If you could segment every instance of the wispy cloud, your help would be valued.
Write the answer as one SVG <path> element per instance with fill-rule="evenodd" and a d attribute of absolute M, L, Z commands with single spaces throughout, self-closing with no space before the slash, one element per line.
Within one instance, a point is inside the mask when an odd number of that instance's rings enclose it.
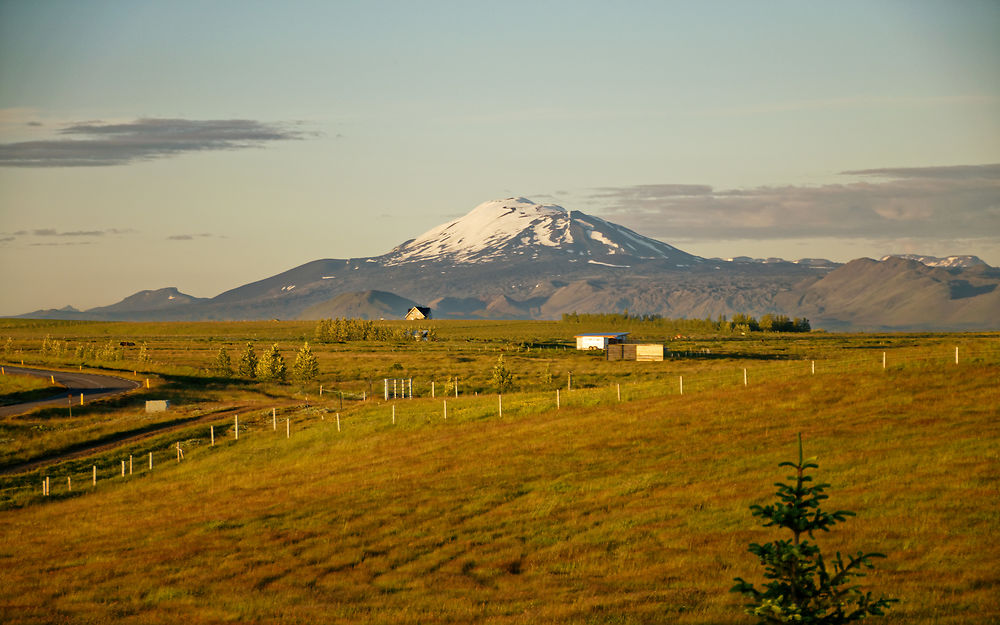
<path fill-rule="evenodd" d="M 60 242 L 39 242 L 29 243 L 28 246 L 33 247 L 45 247 L 68 246 L 93 245 L 93 241 L 62 241 Z"/>
<path fill-rule="evenodd" d="M 201 233 L 199 234 L 180 234 L 168 236 L 166 240 L 177 241 L 185 241 L 194 240 L 200 238 L 225 238 L 224 236 L 207 233 Z"/>
<path fill-rule="evenodd" d="M 20 238 L 31 238 L 27 244 L 33 246 L 79 245 L 92 243 L 92 241 L 79 240 L 103 237 L 110 235 L 123 235 L 137 233 L 135 229 L 127 229 L 111 228 L 99 230 L 60 231 L 53 228 L 37 228 L 29 230 L 21 230 L 9 233 L 0 233 L 0 242 L 12 242 Z M 53 238 L 69 240 L 55 242 L 43 240 Z M 39 242 L 34 238 L 44 239 Z"/>
<path fill-rule="evenodd" d="M 11 233 L 16 236 L 23 236 L 30 235 L 42 237 L 97 237 L 116 234 L 128 234 L 136 232 L 134 229 L 122 229 L 112 228 L 100 230 L 81 231 L 59 231 L 53 228 L 39 228 L 41 229 L 23 230 Z"/>
<path fill-rule="evenodd" d="M 675 241 L 811 238 L 867 238 L 960 239 L 994 237 L 1000 230 L 1000 164 L 973 166 L 872 169 L 842 172 L 850 181 L 819 186 L 792 186 L 723 190 L 701 185 L 645 185 L 596 189 L 587 199 L 600 211 L 645 234 Z"/>
<path fill-rule="evenodd" d="M 310 134 L 293 125 L 246 120 L 139 119 L 128 123 L 80 122 L 63 126 L 56 132 L 57 138 L 0 144 L 0 166 L 17 167 L 48 167 L 113 166 L 174 156 L 192 152 L 247 149 L 259 147 L 275 141 L 304 139 Z"/>

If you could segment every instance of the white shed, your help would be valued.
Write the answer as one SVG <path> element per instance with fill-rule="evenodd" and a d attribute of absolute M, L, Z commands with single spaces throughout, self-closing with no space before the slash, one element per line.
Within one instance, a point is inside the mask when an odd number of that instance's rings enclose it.
<path fill-rule="evenodd" d="M 605 333 L 588 333 L 575 335 L 576 343 L 576 349 L 581 350 L 601 350 L 606 349 L 609 344 L 623 343 L 629 332 L 607 332 Z"/>

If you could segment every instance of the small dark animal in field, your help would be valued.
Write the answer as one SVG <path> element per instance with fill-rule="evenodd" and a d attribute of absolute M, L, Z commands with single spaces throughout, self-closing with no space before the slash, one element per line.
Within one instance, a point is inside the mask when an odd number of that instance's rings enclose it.
<path fill-rule="evenodd" d="M 122 341 L 118 344 L 122 347 L 134 347 L 136 343 L 132 342 Z"/>

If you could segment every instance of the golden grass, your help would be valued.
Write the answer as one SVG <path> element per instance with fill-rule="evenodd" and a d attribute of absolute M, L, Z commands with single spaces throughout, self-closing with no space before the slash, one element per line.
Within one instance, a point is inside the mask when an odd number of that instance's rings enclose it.
<path fill-rule="evenodd" d="M 761 579 L 747 543 L 775 538 L 774 532 L 757 526 L 746 507 L 769 500 L 773 483 L 785 476 L 775 465 L 795 455 L 795 432 L 803 431 L 807 455 L 818 455 L 818 478 L 831 483 L 829 507 L 854 510 L 859 516 L 818 539 L 825 550 L 867 549 L 889 554 L 866 583 L 902 600 L 886 623 L 985 623 L 1000 620 L 997 604 L 1000 517 L 996 505 L 1000 475 L 1000 368 L 995 357 L 956 366 L 939 352 L 904 344 L 911 357 L 882 372 L 880 344 L 810 375 L 803 371 L 804 361 L 751 363 L 753 384 L 742 387 L 742 361 L 665 362 L 659 372 L 671 387 L 679 371 L 692 380 L 684 395 L 661 393 L 653 380 L 627 385 L 630 400 L 618 405 L 607 385 L 564 394 L 563 409 L 553 410 L 551 392 L 505 397 L 504 418 L 495 416 L 495 396 L 451 400 L 448 421 L 442 420 L 440 400 L 398 401 L 395 427 L 386 403 L 347 410 L 339 435 L 329 403 L 280 415 L 292 419 L 291 439 L 262 412 L 249 417 L 239 442 L 228 437 L 209 448 L 204 432 L 187 436 L 183 463 L 170 462 L 162 441 L 155 469 L 129 478 L 111 477 L 112 458 L 105 458 L 99 487 L 82 496 L 27 499 L 23 508 L 0 512 L 0 612 L 5 622 L 257 623 L 745 623 L 740 598 L 727 592 L 734 576 Z"/>
<path fill-rule="evenodd" d="M 0 375 L 0 406 L 46 398 L 57 393 L 61 387 L 51 383 L 49 379 L 35 376 L 6 374 L 8 375 Z"/>

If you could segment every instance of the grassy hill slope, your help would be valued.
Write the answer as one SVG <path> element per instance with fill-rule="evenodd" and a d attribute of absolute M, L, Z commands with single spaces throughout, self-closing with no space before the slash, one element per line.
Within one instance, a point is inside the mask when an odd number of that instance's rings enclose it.
<path fill-rule="evenodd" d="M 184 439 L 185 459 L 102 481 L 84 496 L 58 496 L 0 513 L 0 620 L 7 622 L 179 623 L 748 623 L 738 597 L 727 592 L 734 576 L 762 580 L 747 543 L 777 538 L 776 532 L 756 526 L 747 506 L 766 501 L 785 472 L 775 466 L 795 455 L 795 432 L 803 432 L 807 455 L 819 456 L 818 478 L 831 483 L 829 508 L 855 510 L 859 516 L 818 539 L 825 551 L 867 549 L 889 554 L 865 584 L 902 599 L 886 623 L 996 623 L 1000 517 L 995 506 L 1000 482 L 1000 396 L 996 364 L 917 365 L 880 372 L 850 372 L 792 378 L 764 384 L 590 406 L 566 393 L 562 410 L 540 405 L 535 396 L 505 397 L 503 419 L 495 415 L 496 396 L 449 401 L 449 420 L 443 420 L 441 400 L 398 401 L 394 426 L 389 404 L 370 405 L 342 417 L 339 434 L 334 413 L 312 408 L 290 414 L 290 438 L 264 414 L 248 419 L 238 441 L 217 427 L 217 445 L 209 448 L 204 432 Z"/>

